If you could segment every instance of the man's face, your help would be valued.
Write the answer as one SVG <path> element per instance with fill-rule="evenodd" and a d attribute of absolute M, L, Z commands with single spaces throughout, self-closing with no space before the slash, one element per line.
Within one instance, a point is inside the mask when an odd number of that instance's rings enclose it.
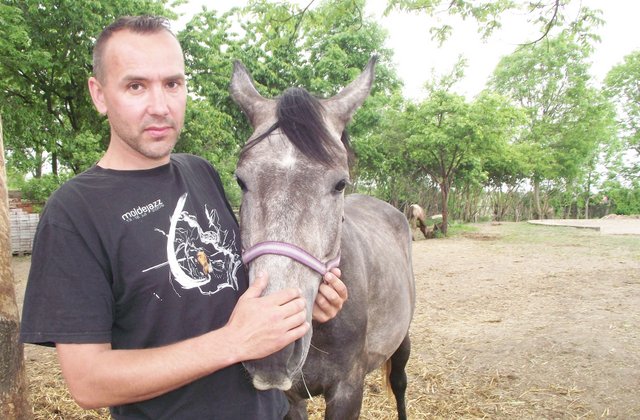
<path fill-rule="evenodd" d="M 107 114 L 111 128 L 110 152 L 115 152 L 119 161 L 140 163 L 147 166 L 153 166 L 167 162 L 183 125 L 186 105 L 186 91 L 183 56 L 179 43 L 170 33 L 163 31 L 152 34 L 137 34 L 126 30 L 115 32 L 108 41 L 104 53 L 104 80 L 90 79 L 89 84 L 94 102 L 98 111 Z"/>

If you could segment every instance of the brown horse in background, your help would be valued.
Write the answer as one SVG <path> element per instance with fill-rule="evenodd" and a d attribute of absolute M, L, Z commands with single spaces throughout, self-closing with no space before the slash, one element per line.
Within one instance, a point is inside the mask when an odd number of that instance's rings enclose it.
<path fill-rule="evenodd" d="M 440 229 L 437 220 L 443 218 L 440 214 L 430 217 L 434 220 L 434 224 L 432 228 L 429 228 L 426 223 L 426 217 L 424 209 L 420 205 L 416 204 L 410 204 L 408 211 L 408 218 L 410 225 L 412 229 L 412 239 L 415 240 L 415 237 L 413 235 L 413 231 L 417 226 L 423 234 L 426 239 L 436 238 L 435 237 L 436 232 Z"/>
<path fill-rule="evenodd" d="M 425 238 L 434 237 L 429 235 L 428 229 L 425 222 L 425 213 L 422 207 L 417 204 L 411 204 L 409 207 L 409 222 L 412 229 L 412 239 L 415 240 L 415 237 L 413 237 L 413 231 L 417 226 L 423 234 Z"/>

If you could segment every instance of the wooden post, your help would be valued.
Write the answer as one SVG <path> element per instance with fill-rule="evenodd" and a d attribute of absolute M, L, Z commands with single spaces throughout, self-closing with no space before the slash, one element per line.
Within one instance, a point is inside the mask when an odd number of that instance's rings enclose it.
<path fill-rule="evenodd" d="M 2 120 L 0 115 L 0 419 L 29 419 L 33 418 L 28 396 L 28 388 L 26 379 L 23 346 L 19 341 L 19 314 L 16 302 L 13 276 L 7 180 L 4 154 Z"/>

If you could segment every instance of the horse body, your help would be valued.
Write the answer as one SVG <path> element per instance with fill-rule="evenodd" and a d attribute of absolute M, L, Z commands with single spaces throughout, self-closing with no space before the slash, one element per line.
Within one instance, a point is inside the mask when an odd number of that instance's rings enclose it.
<path fill-rule="evenodd" d="M 307 418 L 305 397 L 323 394 L 327 403 L 325 419 L 355 419 L 359 416 L 365 375 L 390 360 L 391 366 L 390 382 L 397 402 L 399 418 L 404 418 L 405 367 L 410 351 L 408 332 L 414 306 L 414 283 L 411 262 L 411 232 L 405 216 L 390 205 L 374 198 L 358 195 L 343 196 L 349 175 L 346 145 L 341 140 L 345 125 L 367 96 L 373 80 L 373 61 L 362 75 L 334 97 L 319 102 L 302 90 L 287 91 L 278 101 L 262 98 L 257 92 L 245 68 L 238 64 L 234 67 L 231 88 L 232 96 L 249 118 L 256 131 L 241 154 L 236 173 L 243 190 L 241 217 L 242 242 L 245 248 L 272 241 L 294 245 L 323 262 L 340 257 L 341 277 L 349 291 L 349 298 L 336 318 L 323 324 L 313 323 L 313 327 L 305 337 L 266 358 L 244 363 L 257 389 L 279 388 L 286 391 L 291 405 L 288 419 Z M 249 263 L 250 282 L 260 270 L 268 272 L 270 280 L 266 294 L 287 287 L 300 287 L 306 300 L 309 323 L 321 279 L 318 272 L 286 256 L 275 253 L 260 256 Z M 316 144 L 300 144 L 312 139 Z"/>
<path fill-rule="evenodd" d="M 405 217 L 392 206 L 373 198 L 354 194 L 345 198 L 345 217 L 342 235 L 342 277 L 349 290 L 349 299 L 336 319 L 323 324 L 313 323 L 312 346 L 302 370 L 304 381 L 300 379 L 288 393 L 292 408 L 298 414 L 287 417 L 292 419 L 305 418 L 307 391 L 313 395 L 323 394 L 328 402 L 326 418 L 357 418 L 360 411 L 365 376 L 391 358 L 405 340 L 413 312 L 414 292 L 412 273 L 405 269 L 411 266 L 411 251 L 410 234 Z M 407 341 L 405 351 L 409 350 Z"/>
<path fill-rule="evenodd" d="M 360 284 L 367 290 L 356 290 L 361 294 L 354 297 L 355 304 L 348 309 L 357 310 L 358 314 L 347 313 L 345 318 L 350 319 L 366 316 L 366 349 L 369 360 L 367 368 L 368 372 L 378 367 L 392 355 L 406 335 L 413 314 L 414 298 L 413 273 L 406 269 L 412 265 L 410 231 L 405 217 L 391 205 L 371 197 L 353 194 L 346 197 L 345 204 L 345 219 L 342 238 L 344 261 L 341 267 L 344 271 L 345 281 L 352 278 L 363 279 Z M 374 310 L 380 314 L 373 314 Z"/>

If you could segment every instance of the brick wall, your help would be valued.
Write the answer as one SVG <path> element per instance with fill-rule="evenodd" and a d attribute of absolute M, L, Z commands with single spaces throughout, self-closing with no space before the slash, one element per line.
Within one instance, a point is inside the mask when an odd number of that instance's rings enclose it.
<path fill-rule="evenodd" d="M 30 254 L 32 250 L 33 240 L 39 219 L 39 214 L 33 212 L 33 208 L 32 203 L 22 200 L 19 193 L 15 192 L 10 192 L 9 197 L 9 212 L 12 255 L 21 255 Z"/>

